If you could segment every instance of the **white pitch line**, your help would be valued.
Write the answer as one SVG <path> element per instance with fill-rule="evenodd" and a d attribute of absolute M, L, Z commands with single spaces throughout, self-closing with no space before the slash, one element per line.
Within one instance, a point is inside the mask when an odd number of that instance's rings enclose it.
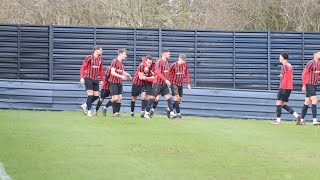
<path fill-rule="evenodd" d="M 12 180 L 12 179 L 6 172 L 3 164 L 0 162 L 0 180 Z"/>

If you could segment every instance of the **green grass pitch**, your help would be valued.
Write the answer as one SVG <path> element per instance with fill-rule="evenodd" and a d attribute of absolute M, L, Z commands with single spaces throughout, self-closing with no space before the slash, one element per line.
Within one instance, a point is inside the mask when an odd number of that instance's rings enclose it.
<path fill-rule="evenodd" d="M 198 179 L 219 179 L 226 180 L 243 179 L 247 180 L 268 179 L 320 179 L 320 127 L 313 126 L 309 123 L 305 126 L 297 126 L 292 122 L 285 122 L 280 126 L 273 126 L 268 121 L 189 117 L 185 117 L 181 120 L 170 120 L 161 115 L 156 115 L 153 119 L 149 120 L 138 117 L 132 118 L 125 113 L 119 118 L 112 118 L 109 111 L 106 118 L 101 115 L 90 118 L 85 116 L 79 111 L 64 111 L 60 112 L 38 111 L 0 110 L 0 159 L 9 175 L 16 180 L 67 180 L 110 179 L 151 180 L 156 179 L 160 180 L 169 179 L 175 180 Z"/>

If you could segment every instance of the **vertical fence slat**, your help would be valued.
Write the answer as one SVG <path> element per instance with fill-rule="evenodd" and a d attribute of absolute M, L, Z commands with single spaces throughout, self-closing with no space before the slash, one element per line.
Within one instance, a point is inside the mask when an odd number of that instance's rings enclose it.
<path fill-rule="evenodd" d="M 236 76 L 235 71 L 236 58 L 235 54 L 236 56 L 235 45 L 235 40 L 236 36 L 235 35 L 235 31 L 233 31 L 233 86 L 234 90 L 236 86 L 235 78 L 235 74 Z"/>
<path fill-rule="evenodd" d="M 134 30 L 134 40 L 133 44 L 134 48 L 134 70 L 136 70 L 136 27 Z"/>
<path fill-rule="evenodd" d="M 269 27 L 267 33 L 268 53 L 267 59 L 268 63 L 268 68 L 267 72 L 268 74 L 267 73 L 268 78 L 267 83 L 268 81 L 267 86 L 267 90 L 271 90 L 271 33 Z"/>
<path fill-rule="evenodd" d="M 161 57 L 162 45 L 162 30 L 163 29 L 159 28 L 159 37 L 158 42 L 159 40 L 158 51 L 158 57 Z"/>
<path fill-rule="evenodd" d="M 198 57 L 197 52 L 197 40 L 198 42 L 197 37 L 197 30 L 195 30 L 194 35 L 194 85 L 196 88 L 197 84 L 197 55 Z"/>
<path fill-rule="evenodd" d="M 96 27 L 94 27 L 94 46 L 96 46 Z"/>
<path fill-rule="evenodd" d="M 304 32 L 302 32 L 302 72 L 304 68 L 304 63 L 305 57 L 304 53 L 305 55 L 305 51 L 304 42 L 305 44 L 304 37 Z"/>
<path fill-rule="evenodd" d="M 20 73 L 20 67 L 21 69 L 20 60 L 21 49 L 20 45 L 21 47 L 21 41 L 20 43 L 21 37 L 21 26 L 19 23 L 18 28 L 18 42 L 17 57 L 17 62 L 18 60 L 17 65 L 17 77 L 19 80 L 21 76 Z"/>
<path fill-rule="evenodd" d="M 53 34 L 53 30 L 54 26 L 51 24 L 49 27 L 49 81 L 53 81 L 53 37 L 54 39 Z"/>

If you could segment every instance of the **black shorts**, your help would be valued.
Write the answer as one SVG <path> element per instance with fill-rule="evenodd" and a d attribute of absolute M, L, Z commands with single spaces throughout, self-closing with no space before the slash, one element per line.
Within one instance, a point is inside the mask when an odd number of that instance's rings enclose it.
<path fill-rule="evenodd" d="M 123 89 L 122 84 L 114 83 L 109 83 L 109 88 L 111 96 L 123 94 Z"/>
<path fill-rule="evenodd" d="M 107 89 L 101 89 L 100 96 L 100 98 L 105 99 L 105 98 L 110 96 L 110 90 L 109 89 L 105 90 Z"/>
<path fill-rule="evenodd" d="M 277 100 L 280 100 L 284 102 L 288 102 L 289 101 L 289 97 L 291 93 L 291 90 L 281 89 L 279 89 L 277 97 Z"/>
<path fill-rule="evenodd" d="M 136 84 L 132 84 L 132 88 L 131 93 L 132 91 L 131 95 L 135 97 L 139 96 L 142 92 L 146 92 L 145 91 L 144 85 L 141 86 Z"/>
<path fill-rule="evenodd" d="M 90 78 L 84 78 L 85 82 L 85 86 L 86 90 L 100 91 L 99 90 L 99 84 L 98 80 L 94 80 Z"/>
<path fill-rule="evenodd" d="M 147 83 L 144 85 L 144 89 L 147 95 L 152 95 L 152 83 Z"/>
<path fill-rule="evenodd" d="M 169 87 L 165 84 L 153 84 L 152 88 L 153 90 L 152 96 L 157 97 L 160 93 L 163 97 L 164 96 L 168 94 L 170 94 L 170 92 Z"/>
<path fill-rule="evenodd" d="M 179 86 L 176 84 L 172 84 L 171 87 L 172 96 L 179 95 L 181 98 L 183 95 L 183 86 Z"/>
<path fill-rule="evenodd" d="M 306 97 L 316 96 L 316 87 L 318 86 L 311 84 L 307 84 L 306 87 Z"/>

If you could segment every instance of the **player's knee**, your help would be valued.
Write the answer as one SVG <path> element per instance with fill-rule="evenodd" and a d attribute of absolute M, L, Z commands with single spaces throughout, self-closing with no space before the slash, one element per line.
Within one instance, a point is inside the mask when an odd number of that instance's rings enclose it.
<path fill-rule="evenodd" d="M 115 96 L 116 97 L 112 97 L 113 102 L 117 102 L 119 99 L 119 97 Z"/>
<path fill-rule="evenodd" d="M 93 92 L 94 96 L 99 96 L 99 91 L 95 91 Z"/>
<path fill-rule="evenodd" d="M 92 96 L 94 95 L 93 90 L 87 90 L 87 95 Z"/>
<path fill-rule="evenodd" d="M 311 103 L 309 99 L 308 99 L 306 100 L 305 101 L 305 105 L 309 106 L 310 104 Z"/>
<path fill-rule="evenodd" d="M 315 98 L 313 101 L 312 99 L 312 104 L 317 104 L 318 102 L 317 98 L 316 100 Z"/>
<path fill-rule="evenodd" d="M 165 95 L 165 99 L 168 99 L 166 100 L 171 99 L 172 99 L 172 96 L 170 94 L 166 94 L 168 95 Z"/>
<path fill-rule="evenodd" d="M 283 102 L 279 100 L 277 100 L 276 103 L 276 105 L 281 105 L 282 107 Z"/>

